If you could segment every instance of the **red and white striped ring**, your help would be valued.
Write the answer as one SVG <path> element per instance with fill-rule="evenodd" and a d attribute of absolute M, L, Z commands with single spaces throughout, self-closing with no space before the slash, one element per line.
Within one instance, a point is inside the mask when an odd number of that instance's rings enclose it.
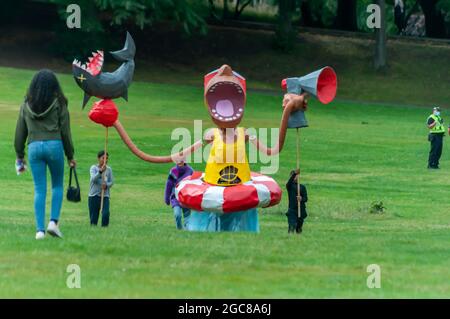
<path fill-rule="evenodd" d="M 275 180 L 267 176 L 252 172 L 250 181 L 243 184 L 228 187 L 213 185 L 209 184 L 203 181 L 204 173 L 196 171 L 192 175 L 187 177 L 177 184 L 175 192 L 176 197 L 182 206 L 199 211 L 204 211 L 220 213 L 229 213 L 251 209 L 257 207 L 269 207 L 280 203 L 282 192 Z"/>

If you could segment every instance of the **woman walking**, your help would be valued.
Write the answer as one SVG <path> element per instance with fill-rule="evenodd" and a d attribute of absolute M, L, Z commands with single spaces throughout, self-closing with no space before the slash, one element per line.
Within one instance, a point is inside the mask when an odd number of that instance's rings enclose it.
<path fill-rule="evenodd" d="M 43 239 L 45 235 L 45 209 L 47 186 L 47 166 L 50 171 L 52 186 L 51 217 L 46 231 L 51 235 L 57 237 L 63 237 L 58 225 L 63 197 L 64 152 L 71 167 L 75 167 L 74 150 L 71 135 L 68 102 L 62 91 L 55 74 L 49 70 L 41 70 L 33 77 L 24 101 L 21 107 L 16 127 L 15 140 L 15 147 L 17 158 L 16 164 L 18 172 L 25 171 L 25 143 L 28 142 L 28 158 L 32 173 L 35 193 L 34 200 L 34 206 L 36 225 L 36 239 Z"/>

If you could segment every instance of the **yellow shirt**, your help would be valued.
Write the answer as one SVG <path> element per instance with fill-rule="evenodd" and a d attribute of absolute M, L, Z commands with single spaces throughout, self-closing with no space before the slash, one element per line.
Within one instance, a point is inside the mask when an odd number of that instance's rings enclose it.
<path fill-rule="evenodd" d="M 206 166 L 204 180 L 210 184 L 224 186 L 230 186 L 244 183 L 250 180 L 250 169 L 246 155 L 245 142 L 245 132 L 243 128 L 237 128 L 237 138 L 235 142 L 231 144 L 223 142 L 223 139 L 220 130 L 216 128 L 214 132 L 214 140 Z"/>

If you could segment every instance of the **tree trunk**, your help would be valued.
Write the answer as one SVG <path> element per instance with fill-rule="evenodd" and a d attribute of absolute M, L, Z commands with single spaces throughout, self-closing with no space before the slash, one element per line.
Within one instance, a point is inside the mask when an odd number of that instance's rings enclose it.
<path fill-rule="evenodd" d="M 277 45 L 282 49 L 286 51 L 290 50 L 292 48 L 295 35 L 292 24 L 292 14 L 295 10 L 295 0 L 279 0 L 279 21 L 277 33 Z"/>
<path fill-rule="evenodd" d="M 375 48 L 374 65 L 376 70 L 383 70 L 386 66 L 386 44 L 387 40 L 386 31 L 386 11 L 385 0 L 377 0 L 374 2 L 380 6 L 380 16 L 381 20 L 380 27 L 375 29 L 375 37 L 376 41 Z"/>
<path fill-rule="evenodd" d="M 425 17 L 425 24 L 426 34 L 428 37 L 443 38 L 446 36 L 445 21 L 442 13 L 436 8 L 436 4 L 440 1 L 438 0 L 419 0 L 419 2 Z"/>
<path fill-rule="evenodd" d="M 310 5 L 307 0 L 303 0 L 300 5 L 301 17 L 300 25 L 304 26 L 309 27 L 313 26 L 313 19 L 312 17 Z"/>
<path fill-rule="evenodd" d="M 225 21 L 229 16 L 228 0 L 223 0 L 223 9 L 222 20 Z"/>
<path fill-rule="evenodd" d="M 351 31 L 357 31 L 357 14 L 356 10 L 357 6 L 357 0 L 338 0 L 337 9 L 336 23 L 336 27 L 339 29 Z"/>
<path fill-rule="evenodd" d="M 216 11 L 216 10 L 213 0 L 209 0 L 208 3 L 209 1 L 209 11 L 210 17 L 216 20 L 220 21 L 220 19 L 217 14 Z"/>
<path fill-rule="evenodd" d="M 252 0 L 247 0 L 242 3 L 242 6 L 241 4 L 241 0 L 237 0 L 236 2 L 234 15 L 234 19 L 239 19 L 239 18 L 246 7 L 252 3 Z"/>
<path fill-rule="evenodd" d="M 316 27 L 320 28 L 324 26 L 321 19 L 314 19 L 310 3 L 308 0 L 302 0 L 300 3 L 300 8 L 301 16 L 300 25 L 307 27 Z M 322 10 L 321 6 L 320 8 L 319 10 Z M 317 8 L 315 9 L 318 10 Z"/>

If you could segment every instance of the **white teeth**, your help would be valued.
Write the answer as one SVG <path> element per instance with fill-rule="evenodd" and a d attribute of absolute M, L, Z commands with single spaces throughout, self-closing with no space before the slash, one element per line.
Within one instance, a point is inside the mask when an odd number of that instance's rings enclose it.
<path fill-rule="evenodd" d="M 236 116 L 233 116 L 232 119 L 235 120 L 236 120 Z"/>
<path fill-rule="evenodd" d="M 81 67 L 81 62 L 79 61 L 77 61 L 76 65 L 79 67 Z"/>
<path fill-rule="evenodd" d="M 103 55 L 103 51 L 99 50 L 97 50 L 97 53 L 101 55 L 102 57 Z"/>
<path fill-rule="evenodd" d="M 216 113 L 216 110 L 214 109 L 211 111 L 214 113 Z"/>
<path fill-rule="evenodd" d="M 75 64 L 76 65 L 78 61 L 76 60 L 78 59 L 74 59 L 73 64 Z"/>
<path fill-rule="evenodd" d="M 95 58 L 92 57 L 90 57 L 88 58 L 89 62 L 93 62 L 91 61 Z"/>
<path fill-rule="evenodd" d="M 237 113 L 236 116 L 239 117 L 242 115 L 239 113 Z"/>
<path fill-rule="evenodd" d="M 241 108 L 239 108 L 238 111 L 241 112 L 244 110 Z"/>
<path fill-rule="evenodd" d="M 219 117 L 219 116 L 216 112 L 214 115 L 215 117 Z"/>
<path fill-rule="evenodd" d="M 223 117 L 221 116 L 218 117 L 220 118 L 218 119 L 223 120 Z"/>
<path fill-rule="evenodd" d="M 84 64 L 80 67 L 84 70 L 86 70 L 86 65 Z"/>

